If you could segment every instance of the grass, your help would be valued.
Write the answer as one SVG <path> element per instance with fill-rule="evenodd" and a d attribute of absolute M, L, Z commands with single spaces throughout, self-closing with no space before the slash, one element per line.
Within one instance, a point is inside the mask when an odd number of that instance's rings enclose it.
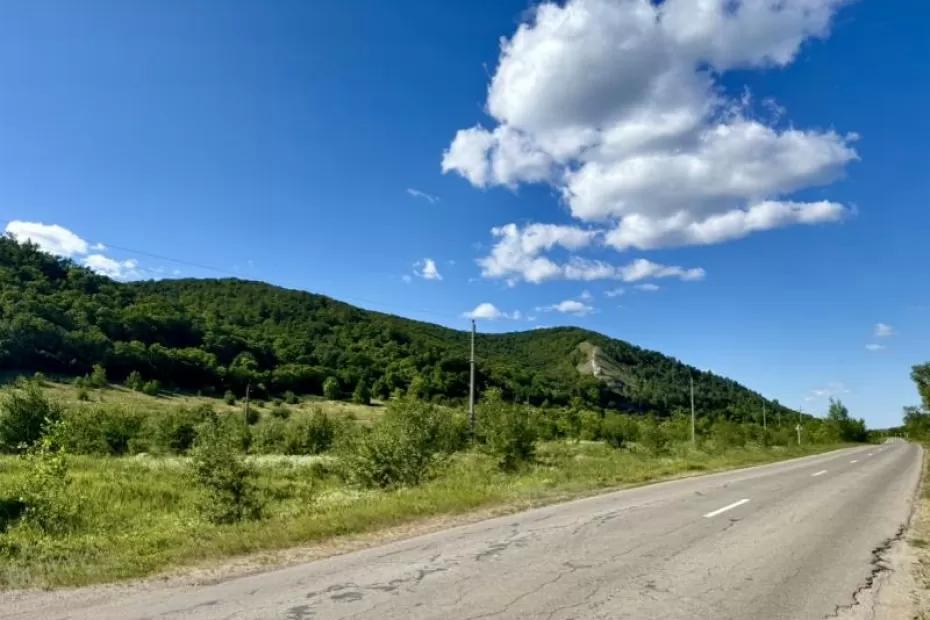
<path fill-rule="evenodd" d="M 240 399 L 233 405 L 227 405 L 222 398 L 203 396 L 190 393 L 164 391 L 156 397 L 118 385 L 112 384 L 108 387 L 100 389 L 88 389 L 89 403 L 104 407 L 118 407 L 126 409 L 153 412 L 174 410 L 180 407 L 191 408 L 203 405 L 209 405 L 219 413 L 224 413 L 243 410 L 244 400 Z M 370 423 L 381 415 L 383 408 L 380 403 L 375 402 L 369 406 L 348 402 L 327 400 L 317 396 L 303 396 L 298 404 L 285 405 L 294 412 L 308 411 L 319 408 L 329 415 L 336 417 L 348 417 L 363 423 Z M 44 387 L 49 397 L 67 407 L 75 407 L 83 403 L 78 396 L 79 391 L 73 384 L 50 381 L 45 381 Z M 275 405 L 270 401 L 252 401 L 251 406 L 259 412 L 266 413 Z"/>
<path fill-rule="evenodd" d="M 70 534 L 51 537 L 14 522 L 0 537 L 0 588 L 75 586 L 135 578 L 247 554 L 329 541 L 339 536 L 369 533 L 435 516 L 460 514 L 497 505 L 518 509 L 586 494 L 597 490 L 627 486 L 699 472 L 708 472 L 769 462 L 828 450 L 832 446 L 746 447 L 710 454 L 681 445 L 664 455 L 613 449 L 599 442 L 550 442 L 540 444 L 535 462 L 512 474 L 501 473 L 488 457 L 474 452 L 459 453 L 439 466 L 429 481 L 417 487 L 387 491 L 355 489 L 328 472 L 331 457 L 253 457 L 266 505 L 264 519 L 230 525 L 211 525 L 197 515 L 197 490 L 191 485 L 186 458 L 71 456 L 72 493 L 80 497 L 82 521 Z M 0 499 L 26 474 L 23 459 L 0 456 Z"/>

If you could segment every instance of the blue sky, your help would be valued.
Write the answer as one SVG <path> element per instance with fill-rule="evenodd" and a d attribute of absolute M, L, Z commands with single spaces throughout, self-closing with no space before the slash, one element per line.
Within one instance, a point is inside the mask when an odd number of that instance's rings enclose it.
<path fill-rule="evenodd" d="M 910 365 L 930 359 L 928 156 L 930 93 L 928 10 L 919 1 L 784 0 L 775 14 L 764 4 L 722 2 L 716 13 L 698 14 L 694 0 L 581 0 L 545 6 L 496 0 L 485 2 L 4 2 L 0 9 L 0 216 L 8 229 L 120 278 L 236 275 L 316 292 L 371 308 L 465 329 L 464 314 L 485 302 L 501 316 L 480 321 L 482 331 L 506 331 L 561 324 L 581 325 L 725 374 L 790 405 L 823 414 L 828 396 L 837 395 L 874 427 L 898 423 L 901 406 L 918 400 L 908 377 Z"/>

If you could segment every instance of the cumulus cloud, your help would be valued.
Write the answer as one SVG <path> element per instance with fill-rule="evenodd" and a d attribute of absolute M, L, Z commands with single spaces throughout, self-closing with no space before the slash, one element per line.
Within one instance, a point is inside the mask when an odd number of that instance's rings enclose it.
<path fill-rule="evenodd" d="M 492 235 L 498 239 L 488 255 L 477 260 L 485 278 L 503 279 L 512 285 L 520 281 L 535 283 L 559 279 L 578 281 L 589 281 L 611 279 L 632 282 L 649 278 L 673 277 L 688 281 L 704 279 L 704 269 L 662 265 L 645 259 L 638 259 L 626 265 L 620 266 L 571 254 L 562 263 L 543 254 L 549 250 L 558 249 L 571 252 L 602 243 L 602 233 L 578 227 L 536 223 L 521 228 L 514 223 L 492 229 Z"/>
<path fill-rule="evenodd" d="M 551 311 L 578 316 L 584 316 L 594 311 L 594 307 L 577 300 L 564 300 L 564 301 L 548 306 L 537 307 L 537 311 L 549 312 Z"/>
<path fill-rule="evenodd" d="M 14 220 L 9 222 L 5 228 L 5 232 L 20 242 L 30 241 L 35 244 L 43 251 L 59 256 L 69 258 L 87 253 L 90 246 L 88 242 L 69 230 L 59 225 Z"/>
<path fill-rule="evenodd" d="M 876 337 L 889 337 L 895 335 L 895 329 L 891 325 L 884 323 L 880 322 L 874 325 L 873 335 Z"/>
<path fill-rule="evenodd" d="M 618 287 L 605 291 L 605 295 L 610 298 L 618 297 L 624 295 L 626 291 L 621 287 Z"/>
<path fill-rule="evenodd" d="M 414 273 L 419 277 L 428 280 L 442 280 L 443 278 L 438 269 L 434 260 L 430 258 L 425 258 L 414 263 Z"/>
<path fill-rule="evenodd" d="M 421 199 L 426 201 L 432 204 L 436 204 L 441 199 L 437 196 L 414 188 L 407 188 L 406 190 L 407 194 L 415 198 Z"/>
<path fill-rule="evenodd" d="M 479 188 L 546 182 L 561 194 L 572 216 L 583 222 L 609 226 L 606 242 L 619 250 L 718 243 L 777 227 L 840 221 L 849 211 L 842 205 L 826 201 L 804 203 L 785 199 L 795 191 L 833 182 L 857 156 L 852 144 L 857 136 L 828 131 L 777 126 L 782 112 L 773 101 L 763 102 L 769 118 L 760 118 L 748 92 L 736 97 L 725 94 L 719 78 L 728 71 L 784 66 L 792 62 L 806 40 L 827 36 L 832 17 L 847 0 L 795 0 L 736 2 L 730 0 L 571 0 L 563 4 L 544 2 L 502 44 L 498 65 L 489 84 L 486 109 L 493 122 L 459 130 L 442 157 L 442 171 L 457 173 Z M 552 265 L 540 264 L 541 274 L 552 270 Z"/>
<path fill-rule="evenodd" d="M 138 262 L 132 259 L 121 261 L 116 260 L 101 254 L 91 254 L 80 260 L 83 264 L 97 273 L 118 280 L 128 280 L 141 278 L 141 274 L 138 270 Z"/>
<path fill-rule="evenodd" d="M 136 260 L 131 259 L 120 261 L 100 253 L 108 249 L 101 243 L 90 243 L 72 231 L 59 225 L 15 220 L 7 224 L 5 232 L 20 242 L 29 241 L 36 244 L 42 251 L 62 257 L 73 259 L 97 273 L 118 280 L 133 280 L 157 274 L 157 270 L 143 271 Z"/>
<path fill-rule="evenodd" d="M 522 315 L 518 310 L 511 313 L 504 312 L 500 310 L 494 305 L 488 302 L 484 302 L 477 305 L 473 310 L 463 313 L 463 317 L 473 319 L 489 320 L 508 319 L 519 320 Z"/>

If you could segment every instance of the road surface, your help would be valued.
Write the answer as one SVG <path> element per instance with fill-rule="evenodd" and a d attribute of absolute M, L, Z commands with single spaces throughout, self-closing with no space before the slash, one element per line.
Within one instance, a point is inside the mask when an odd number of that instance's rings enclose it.
<path fill-rule="evenodd" d="M 900 534 L 909 514 L 921 471 L 921 448 L 898 440 L 881 446 L 859 447 L 771 465 L 641 487 L 493 519 L 353 553 L 204 586 L 152 584 L 119 589 L 102 588 L 8 596 L 0 602 L 0 618 L 186 618 L 379 619 L 438 618 L 445 620 L 489 618 L 650 618 L 679 619 L 712 618 L 797 619 L 830 617 L 854 603 L 854 594 L 868 585 L 878 569 L 877 552 Z"/>

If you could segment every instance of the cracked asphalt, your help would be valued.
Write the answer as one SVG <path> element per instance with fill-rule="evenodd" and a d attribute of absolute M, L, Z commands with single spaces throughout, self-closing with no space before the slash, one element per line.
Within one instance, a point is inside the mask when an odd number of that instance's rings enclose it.
<path fill-rule="evenodd" d="M 765 466 L 650 485 L 496 518 L 344 555 L 201 586 L 147 583 L 131 587 L 101 588 L 0 597 L 0 618 L 162 618 L 411 619 L 545 618 L 784 619 L 827 618 L 856 605 L 855 595 L 870 587 L 881 564 L 881 553 L 907 524 L 921 469 L 921 447 L 898 440 L 879 446 L 858 447 Z"/>

